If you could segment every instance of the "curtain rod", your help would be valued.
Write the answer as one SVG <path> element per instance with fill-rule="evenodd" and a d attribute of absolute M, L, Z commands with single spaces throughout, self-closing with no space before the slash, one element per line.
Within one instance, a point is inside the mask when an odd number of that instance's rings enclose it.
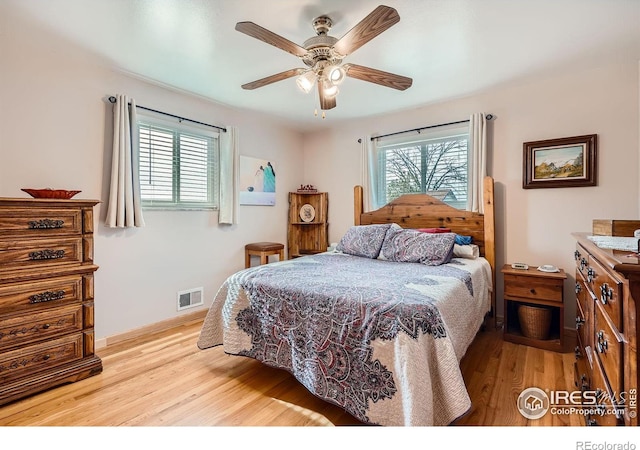
<path fill-rule="evenodd" d="M 371 137 L 370 140 L 373 141 L 377 139 L 391 136 L 415 131 L 419 133 L 422 130 L 458 124 L 467 123 L 471 120 L 467 119 L 468 120 L 463 120 L 452 122 L 434 125 L 426 126 L 418 128 L 401 131 L 387 134 L 378 136 Z M 492 120 L 494 116 L 492 114 L 488 114 L 484 117 L 488 120 Z M 359 139 L 358 142 L 361 143 L 361 139 Z"/>
<path fill-rule="evenodd" d="M 181 121 L 187 121 L 198 124 L 218 129 L 226 133 L 226 128 L 194 120 L 175 115 L 168 113 L 145 107 L 144 106 L 136 105 L 136 107 L 145 110 L 175 118 Z M 109 102 L 114 103 L 116 102 L 116 96 L 109 96 Z"/>

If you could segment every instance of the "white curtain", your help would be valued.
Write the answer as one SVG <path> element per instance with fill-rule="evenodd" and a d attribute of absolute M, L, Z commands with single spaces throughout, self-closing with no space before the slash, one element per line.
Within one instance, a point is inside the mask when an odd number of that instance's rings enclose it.
<path fill-rule="evenodd" d="M 108 209 L 105 224 L 110 227 L 144 227 L 145 223 L 142 214 L 138 173 L 138 133 L 136 123 L 136 108 L 134 100 L 125 95 L 118 94 L 113 109 L 114 113 L 113 132 L 113 147 L 111 177 Z"/>
<path fill-rule="evenodd" d="M 237 224 L 237 206 L 239 198 L 238 188 L 239 166 L 239 143 L 237 127 L 226 126 L 226 132 L 220 132 L 220 172 L 219 176 L 220 180 L 220 191 L 219 224 Z"/>
<path fill-rule="evenodd" d="M 366 136 L 360 139 L 361 147 L 361 184 L 363 188 L 363 206 L 364 212 L 372 211 L 380 207 L 378 196 L 378 190 L 376 187 L 378 160 L 378 156 L 377 139 L 372 140 L 370 136 Z"/>
<path fill-rule="evenodd" d="M 483 113 L 475 113 L 470 116 L 469 129 L 469 141 L 470 149 L 468 185 L 467 211 L 484 213 L 483 196 L 483 181 L 488 172 L 486 170 L 487 146 L 486 119 Z"/>

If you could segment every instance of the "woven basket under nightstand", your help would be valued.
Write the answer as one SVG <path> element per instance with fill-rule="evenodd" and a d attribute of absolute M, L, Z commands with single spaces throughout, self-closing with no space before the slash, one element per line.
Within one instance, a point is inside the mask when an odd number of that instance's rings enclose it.
<path fill-rule="evenodd" d="M 536 339 L 544 340 L 548 339 L 549 335 L 552 316 L 552 312 L 551 308 L 540 306 L 532 306 L 522 304 L 518 306 L 518 317 L 522 333 L 526 337 Z"/>

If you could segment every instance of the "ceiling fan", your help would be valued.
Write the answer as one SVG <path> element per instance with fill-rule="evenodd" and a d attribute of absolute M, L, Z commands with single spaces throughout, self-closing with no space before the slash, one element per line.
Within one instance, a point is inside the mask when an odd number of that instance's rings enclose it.
<path fill-rule="evenodd" d="M 327 15 L 319 16 L 312 21 L 317 35 L 308 39 L 300 46 L 252 22 L 238 22 L 235 27 L 236 30 L 288 52 L 301 59 L 308 68 L 294 68 L 242 85 L 243 89 L 251 90 L 293 77 L 298 77 L 296 81 L 300 89 L 308 93 L 317 81 L 320 107 L 324 111 L 335 107 L 338 86 L 347 76 L 353 78 L 404 91 L 412 85 L 412 79 L 399 75 L 355 64 L 342 64 L 342 60 L 366 43 L 399 22 L 400 18 L 396 10 L 388 6 L 380 5 L 343 36 L 338 39 L 328 34 L 333 22 Z"/>

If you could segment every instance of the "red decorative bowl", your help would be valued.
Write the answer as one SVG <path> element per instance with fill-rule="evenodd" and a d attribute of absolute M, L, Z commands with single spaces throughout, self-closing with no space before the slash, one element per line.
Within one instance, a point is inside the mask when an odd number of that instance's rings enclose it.
<path fill-rule="evenodd" d="M 80 190 L 59 190 L 47 188 L 48 189 L 33 189 L 25 188 L 21 190 L 29 194 L 34 198 L 45 199 L 43 198 L 52 199 L 70 199 L 77 194 L 81 192 Z"/>

